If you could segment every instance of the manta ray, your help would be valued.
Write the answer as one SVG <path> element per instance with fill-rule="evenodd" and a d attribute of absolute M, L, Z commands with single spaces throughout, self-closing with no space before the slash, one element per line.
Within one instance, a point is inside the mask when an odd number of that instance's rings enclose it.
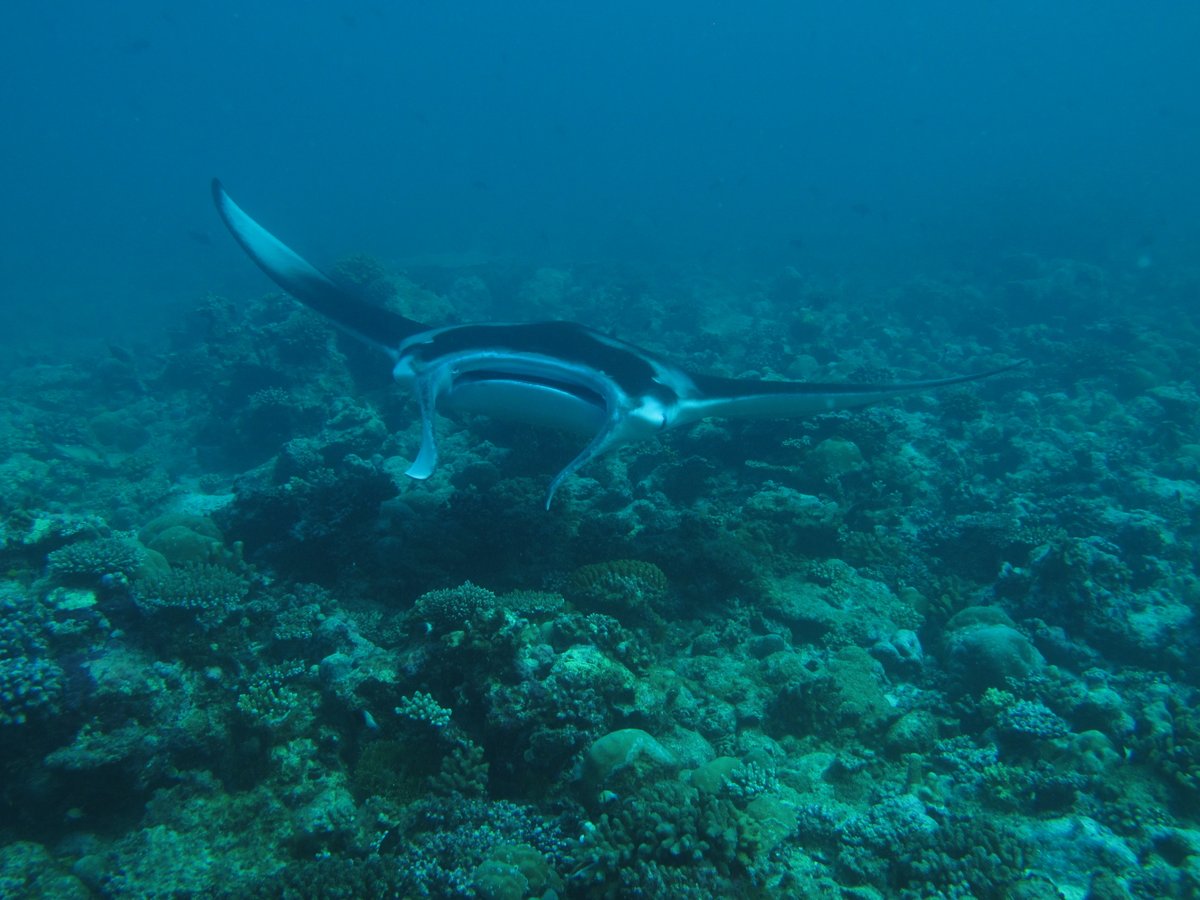
<path fill-rule="evenodd" d="M 864 406 L 895 396 L 974 381 L 1014 369 L 1024 361 L 968 375 L 901 383 L 824 383 L 728 378 L 690 372 L 636 346 L 574 322 L 485 323 L 430 327 L 370 303 L 339 285 L 265 229 L 232 200 L 218 179 L 212 181 L 212 194 L 221 219 L 246 253 L 279 287 L 350 334 L 384 351 L 392 359 L 394 379 L 414 394 L 421 417 L 421 444 L 406 475 L 423 480 L 431 476 L 437 467 L 436 412 L 470 411 L 522 422 L 572 431 L 590 437 L 582 451 L 551 479 L 544 499 L 547 510 L 558 488 L 576 472 L 605 452 L 710 417 L 772 418 L 795 417 Z"/>

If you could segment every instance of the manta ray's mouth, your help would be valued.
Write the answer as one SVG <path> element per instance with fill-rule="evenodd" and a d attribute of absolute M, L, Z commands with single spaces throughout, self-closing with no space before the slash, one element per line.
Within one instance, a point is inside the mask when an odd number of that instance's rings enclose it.
<path fill-rule="evenodd" d="M 583 402 L 603 410 L 608 406 L 605 399 L 600 393 L 577 383 L 531 374 L 497 370 L 474 370 L 460 374 L 455 379 L 455 385 L 474 384 L 483 384 L 493 382 L 501 382 L 533 385 L 552 389 L 572 396 Z"/>

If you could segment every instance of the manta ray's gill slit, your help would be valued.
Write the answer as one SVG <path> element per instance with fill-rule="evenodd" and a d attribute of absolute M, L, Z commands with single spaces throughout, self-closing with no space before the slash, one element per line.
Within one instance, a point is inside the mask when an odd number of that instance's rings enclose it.
<path fill-rule="evenodd" d="M 474 370 L 463 373 L 455 378 L 455 384 L 473 384 L 502 381 L 544 386 L 571 395 L 582 401 L 604 410 L 607 406 L 605 398 L 599 393 L 584 386 L 574 383 L 542 376 L 498 370 Z"/>

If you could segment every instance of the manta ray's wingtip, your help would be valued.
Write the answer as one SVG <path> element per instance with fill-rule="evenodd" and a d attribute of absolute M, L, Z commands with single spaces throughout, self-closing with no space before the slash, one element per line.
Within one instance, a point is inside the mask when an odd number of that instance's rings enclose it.
<path fill-rule="evenodd" d="M 220 178 L 214 176 L 210 182 L 210 190 L 213 202 L 221 219 L 234 235 L 237 240 L 245 246 L 244 229 L 239 227 L 235 220 L 235 213 L 241 212 L 224 187 Z M 252 249 L 247 247 L 248 252 Z"/>
<path fill-rule="evenodd" d="M 1019 359 L 990 371 L 985 375 L 996 375 L 1031 366 L 1034 362 L 1029 358 L 1019 358 Z"/>

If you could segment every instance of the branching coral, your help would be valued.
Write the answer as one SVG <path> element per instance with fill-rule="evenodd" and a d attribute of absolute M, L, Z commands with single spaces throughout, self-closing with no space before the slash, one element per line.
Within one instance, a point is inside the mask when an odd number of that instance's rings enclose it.
<path fill-rule="evenodd" d="M 138 606 L 148 614 L 165 613 L 184 614 L 209 627 L 219 624 L 238 607 L 249 592 L 249 582 L 239 574 L 223 566 L 204 563 L 192 563 L 140 582 L 136 585 L 135 598 Z"/>
<path fill-rule="evenodd" d="M 448 754 L 443 758 L 440 771 L 429 778 L 429 786 L 434 793 L 449 797 L 480 798 L 486 796 L 489 766 L 485 760 L 483 748 L 471 741 L 465 740 L 455 743 Z"/>
<path fill-rule="evenodd" d="M 496 595 L 491 591 L 473 584 L 468 581 L 458 587 L 427 592 L 417 599 L 409 613 L 410 620 L 427 623 L 434 633 L 440 634 L 445 632 L 464 629 L 475 623 L 491 618 L 498 609 Z"/>
<path fill-rule="evenodd" d="M 74 542 L 49 553 L 47 557 L 47 566 L 50 573 L 62 581 L 94 585 L 103 577 L 115 575 L 130 578 L 135 574 L 145 558 L 145 550 L 135 540 L 125 537 L 107 537 Z"/>
<path fill-rule="evenodd" d="M 46 634 L 49 619 L 41 607 L 14 584 L 5 583 L 0 586 L 0 726 L 26 724 L 30 719 L 55 712 L 65 689 L 64 671 L 49 655 Z"/>
<path fill-rule="evenodd" d="M 676 877 L 726 896 L 738 884 L 747 885 L 747 875 L 759 849 L 758 826 L 754 819 L 738 809 L 734 801 L 705 793 L 677 779 L 668 778 L 649 784 L 585 826 L 575 850 L 576 864 L 571 881 L 585 896 L 622 897 L 634 891 L 647 891 L 660 882 L 675 883 Z"/>
<path fill-rule="evenodd" d="M 382 848 L 394 855 L 392 862 L 403 881 L 402 896 L 526 896 L 524 890 L 517 894 L 491 894 L 484 891 L 507 884 L 543 892 L 562 884 L 555 870 L 566 865 L 567 842 L 562 834 L 562 822 L 540 816 L 530 808 L 505 801 L 487 801 L 458 795 L 447 798 L 437 797 L 411 805 L 399 826 L 384 840 Z M 510 868 L 518 868 L 520 878 Z"/>
<path fill-rule="evenodd" d="M 33 717 L 52 714 L 65 688 L 63 671 L 57 664 L 50 660 L 18 656 L 0 659 L 0 726 L 23 725 Z"/>
<path fill-rule="evenodd" d="M 442 729 L 450 724 L 451 716 L 451 710 L 441 706 L 429 693 L 419 691 L 410 696 L 402 697 L 395 709 L 396 714 L 405 719 L 426 724 L 438 730 Z"/>
<path fill-rule="evenodd" d="M 306 672 L 303 664 L 286 664 L 271 667 L 251 678 L 237 696 L 236 708 L 245 720 L 254 727 L 270 734 L 280 740 L 297 736 L 311 726 L 315 714 L 313 697 L 291 683 Z"/>

